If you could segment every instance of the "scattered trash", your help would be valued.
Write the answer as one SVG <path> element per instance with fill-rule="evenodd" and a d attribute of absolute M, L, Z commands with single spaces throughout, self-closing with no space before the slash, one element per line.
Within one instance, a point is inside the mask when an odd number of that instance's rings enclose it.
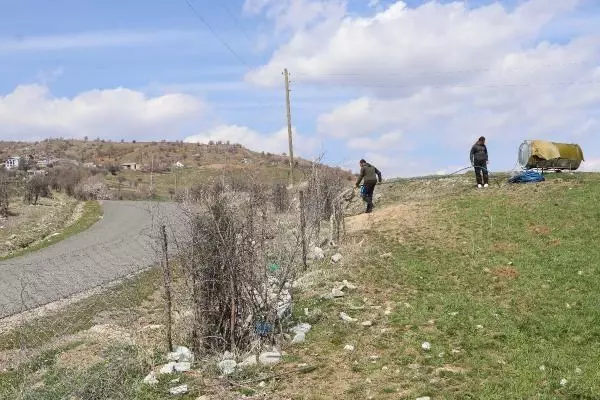
<path fill-rule="evenodd" d="M 169 362 L 161 367 L 159 371 L 159 374 L 163 375 L 175 373 L 174 368 L 176 362 Z"/>
<path fill-rule="evenodd" d="M 271 333 L 272 329 L 272 325 L 269 324 L 265 322 L 258 322 L 256 325 L 256 331 L 258 335 L 262 337 L 267 336 Z"/>
<path fill-rule="evenodd" d="M 343 257 L 340 253 L 336 253 L 331 257 L 331 261 L 334 263 L 336 263 L 340 262 L 343 258 Z"/>
<path fill-rule="evenodd" d="M 299 344 L 305 342 L 306 338 L 305 333 L 301 332 L 298 332 L 294 337 L 291 342 L 291 344 Z"/>
<path fill-rule="evenodd" d="M 259 387 L 264 388 L 266 385 L 267 384 L 263 381 L 262 380 L 259 384 Z"/>
<path fill-rule="evenodd" d="M 358 287 L 351 283 L 346 280 L 344 280 L 341 285 L 340 290 L 347 289 L 352 290 L 356 290 L 357 288 Z"/>
<path fill-rule="evenodd" d="M 192 363 L 194 360 L 194 356 L 192 352 L 187 347 L 181 346 L 177 346 L 174 351 L 175 352 L 168 353 L 167 357 L 167 361 L 182 362 L 188 362 Z"/>
<path fill-rule="evenodd" d="M 582 370 L 580 368 L 576 368 L 575 371 L 576 374 L 582 374 Z"/>
<path fill-rule="evenodd" d="M 337 288 L 333 288 L 331 294 L 334 298 L 344 297 L 345 295 L 345 294 L 341 289 Z"/>
<path fill-rule="evenodd" d="M 279 270 L 280 268 L 279 264 L 273 263 L 269 265 L 269 268 L 268 266 L 270 272 L 275 272 Z"/>
<path fill-rule="evenodd" d="M 428 351 L 431 349 L 431 344 L 428 342 L 423 342 L 421 346 L 423 350 Z"/>
<path fill-rule="evenodd" d="M 256 355 L 252 355 L 250 356 L 249 356 L 243 361 L 239 364 L 238 365 L 239 368 L 245 368 L 257 365 L 258 364 L 258 360 Z"/>
<path fill-rule="evenodd" d="M 360 324 L 364 327 L 369 327 L 373 326 L 373 322 L 371 321 L 365 321 Z"/>
<path fill-rule="evenodd" d="M 186 394 L 188 391 L 188 386 L 186 385 L 182 385 L 170 389 L 169 392 L 172 395 L 179 395 Z"/>
<path fill-rule="evenodd" d="M 420 397 L 415 400 L 430 400 L 432 399 L 428 396 L 423 396 L 425 397 Z"/>
<path fill-rule="evenodd" d="M 452 316 L 456 316 L 460 313 L 456 312 L 452 312 L 448 315 Z"/>
<path fill-rule="evenodd" d="M 312 327 L 310 324 L 306 323 L 302 323 L 290 329 L 290 331 L 297 334 L 299 333 L 303 333 L 305 334 L 309 332 L 312 328 Z"/>
<path fill-rule="evenodd" d="M 344 348 L 344 350 L 352 352 L 356 349 L 355 348 L 353 345 L 346 345 Z"/>
<path fill-rule="evenodd" d="M 280 362 L 282 357 L 281 353 L 275 351 L 271 352 L 265 352 L 259 355 L 259 362 L 264 365 L 267 365 L 276 364 Z"/>
<path fill-rule="evenodd" d="M 484 328 L 482 325 L 477 325 L 476 328 L 480 330 Z"/>
<path fill-rule="evenodd" d="M 177 372 L 186 372 L 191 370 L 191 363 L 189 362 L 179 362 L 174 365 L 174 370 Z"/>
<path fill-rule="evenodd" d="M 543 365 L 542 364 L 539 368 L 540 371 L 544 372 L 546 369 L 547 368 Z"/>
<path fill-rule="evenodd" d="M 227 359 L 218 363 L 218 365 L 217 365 L 219 369 L 223 375 L 230 375 L 234 373 L 237 365 L 236 361 Z"/>
<path fill-rule="evenodd" d="M 143 383 L 152 386 L 158 384 L 159 382 L 154 371 L 152 371 L 144 378 Z"/>
<path fill-rule="evenodd" d="M 340 313 L 340 318 L 345 322 L 349 322 L 349 323 L 358 321 L 357 320 L 357 319 L 351 317 L 345 313 L 343 312 Z"/>

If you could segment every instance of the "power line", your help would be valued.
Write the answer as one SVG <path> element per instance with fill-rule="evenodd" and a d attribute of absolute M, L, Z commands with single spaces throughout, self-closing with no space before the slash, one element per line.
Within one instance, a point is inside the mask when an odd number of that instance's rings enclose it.
<path fill-rule="evenodd" d="M 195 15 L 205 26 L 227 49 L 236 59 L 248 68 L 251 66 L 226 42 L 216 31 L 208 22 L 203 16 L 194 6 L 190 0 L 184 0 L 188 6 L 192 11 Z"/>
<path fill-rule="evenodd" d="M 410 73 L 402 72 L 400 68 L 393 70 L 378 70 L 364 71 L 344 72 L 340 72 L 322 73 L 318 72 L 313 74 L 306 72 L 295 72 L 296 76 L 313 77 L 357 77 L 379 75 L 401 75 L 406 77 L 431 76 L 468 73 L 481 72 L 487 72 L 496 71 L 501 72 L 509 70 L 514 71 L 529 69 L 544 68 L 558 67 L 589 64 L 593 64 L 600 61 L 587 60 L 585 61 L 577 61 L 562 63 L 549 63 L 524 66 L 519 66 L 503 68 L 499 67 L 488 67 L 442 70 L 423 72 L 416 72 Z"/>
<path fill-rule="evenodd" d="M 413 87 L 436 88 L 492 88 L 515 87 L 525 87 L 548 86 L 573 86 L 583 84 L 591 84 L 600 83 L 600 80 L 591 79 L 589 80 L 570 81 L 558 82 L 544 82 L 534 83 L 530 82 L 524 83 L 500 83 L 478 84 L 438 84 L 416 83 L 394 84 L 389 82 L 373 83 L 369 83 L 355 82 L 355 88 L 406 88 Z M 352 82 L 344 82 L 348 85 L 352 85 Z"/>
<path fill-rule="evenodd" d="M 226 3 L 226 0 L 220 0 L 218 2 L 229 16 L 232 20 L 236 26 L 247 40 L 250 43 L 252 43 L 252 40 L 250 36 L 239 21 L 238 19 L 233 13 L 229 7 Z"/>

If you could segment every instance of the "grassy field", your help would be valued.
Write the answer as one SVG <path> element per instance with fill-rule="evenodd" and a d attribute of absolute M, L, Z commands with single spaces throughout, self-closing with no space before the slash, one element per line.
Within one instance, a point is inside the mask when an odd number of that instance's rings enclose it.
<path fill-rule="evenodd" d="M 98 202 L 92 201 L 81 203 L 74 199 L 57 193 L 52 199 L 40 198 L 38 205 L 26 205 L 20 199 L 16 199 L 11 203 L 9 220 L 4 223 L 4 228 L 0 230 L 0 260 L 4 260 L 22 255 L 54 244 L 70 236 L 81 232 L 95 223 L 102 214 L 102 209 Z"/>
<path fill-rule="evenodd" d="M 414 399 L 424 395 L 436 399 L 600 399 L 600 343 L 599 291 L 600 232 L 597 226 L 600 219 L 600 175 L 591 174 L 556 174 L 539 184 L 509 186 L 502 177 L 487 190 L 474 190 L 471 176 L 401 181 L 376 188 L 384 197 L 374 213 L 347 218 L 348 241 L 339 249 L 344 256 L 342 263 L 313 265 L 295 297 L 294 322 L 306 321 L 313 325 L 305 343 L 286 348 L 284 362 L 272 370 L 252 370 L 224 380 L 215 380 L 212 369 L 202 362 L 196 366 L 203 371 L 181 375 L 181 383 L 190 384 L 190 394 L 180 398 L 193 399 L 205 393 L 214 398 L 236 398 L 234 394 L 264 393 L 268 399 Z M 150 368 L 160 361 L 161 345 L 146 339 L 132 345 L 116 339 L 98 347 L 99 340 L 72 334 L 109 320 L 122 338 L 161 322 L 162 302 L 152 291 L 159 277 L 150 275 L 139 285 L 121 287 L 108 298 L 115 298 L 104 312 L 101 303 L 91 308 L 67 311 L 67 315 L 86 315 L 85 325 L 62 329 L 72 337 L 44 347 L 25 367 L 0 374 L 0 388 L 14 388 L 29 384 L 37 389 L 24 398 L 60 399 L 69 394 L 78 399 L 163 399 L 172 377 L 164 378 L 155 389 L 140 384 Z M 358 286 L 344 297 L 332 301 L 320 298 L 344 278 Z M 6 354 L 18 341 L 15 337 L 1 337 Z M 339 316 L 342 311 L 357 319 L 356 323 L 344 323 Z M 75 352 L 77 363 L 65 366 L 65 355 Z M 39 330 L 31 324 L 22 334 Z M 310 370 L 299 370 L 298 364 L 308 364 Z M 41 326 L 52 326 L 60 322 L 45 321 Z M 81 359 L 96 360 L 80 366 Z M 355 346 L 353 351 L 344 350 L 345 345 Z M 132 296 L 139 300 L 122 302 Z"/>

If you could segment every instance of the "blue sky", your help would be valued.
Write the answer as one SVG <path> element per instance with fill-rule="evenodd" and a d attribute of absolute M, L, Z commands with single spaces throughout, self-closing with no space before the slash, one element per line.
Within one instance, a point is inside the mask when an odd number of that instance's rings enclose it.
<path fill-rule="evenodd" d="M 308 158 L 324 153 L 326 161 L 353 169 L 358 159 L 366 156 L 389 175 L 413 175 L 454 170 L 467 165 L 469 146 L 479 134 L 488 136 L 493 168 L 507 170 L 514 166 L 518 144 L 525 139 L 539 138 L 582 143 L 589 170 L 600 167 L 598 108 L 600 104 L 600 2 L 589 0 L 530 0 L 449 2 L 341 0 L 190 0 L 200 17 L 183 0 L 77 1 L 0 1 L 0 139 L 34 140 L 50 136 L 79 137 L 100 136 L 112 139 L 160 139 L 201 141 L 219 139 L 237 141 L 256 150 L 286 152 L 283 67 L 289 68 L 292 76 L 292 111 L 297 153 Z"/>

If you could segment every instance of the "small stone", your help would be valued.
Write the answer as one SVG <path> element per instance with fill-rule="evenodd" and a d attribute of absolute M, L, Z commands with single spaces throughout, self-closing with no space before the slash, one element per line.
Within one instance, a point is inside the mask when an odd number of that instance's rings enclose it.
<path fill-rule="evenodd" d="M 430 400 L 432 399 L 428 396 L 422 396 L 424 397 L 420 397 L 415 400 Z"/>
<path fill-rule="evenodd" d="M 431 349 L 431 344 L 428 342 L 423 342 L 421 346 L 423 350 L 428 351 Z"/>
<path fill-rule="evenodd" d="M 579 276 L 583 275 L 583 271 L 578 271 L 578 275 L 581 275 Z"/>
<path fill-rule="evenodd" d="M 374 360 L 378 360 L 380 357 L 377 355 L 373 355 L 369 357 L 371 358 L 369 359 Z"/>
<path fill-rule="evenodd" d="M 576 374 L 582 374 L 582 370 L 580 368 L 576 368 L 575 371 Z"/>
<path fill-rule="evenodd" d="M 188 391 L 188 386 L 186 385 L 182 385 L 170 389 L 169 392 L 172 395 L 179 395 L 186 394 Z"/>
<path fill-rule="evenodd" d="M 353 352 L 355 349 L 356 348 L 352 345 L 346 345 L 344 348 L 344 350 L 351 352 Z"/>
<path fill-rule="evenodd" d="M 380 256 L 382 258 L 392 258 L 393 254 L 391 253 L 385 253 Z"/>
<path fill-rule="evenodd" d="M 159 374 L 163 375 L 167 374 L 171 374 L 175 372 L 174 370 L 175 362 L 169 362 L 161 367 L 159 371 Z"/>
<path fill-rule="evenodd" d="M 344 297 L 345 295 L 345 294 L 341 289 L 337 288 L 333 288 L 331 293 L 334 298 Z"/>
<path fill-rule="evenodd" d="M 208 396 L 204 395 L 201 396 L 196 399 L 197 400 L 210 400 Z"/>
<path fill-rule="evenodd" d="M 485 328 L 481 325 L 477 325 L 476 328 L 481 330 L 481 329 Z"/>
<path fill-rule="evenodd" d="M 331 261 L 334 263 L 336 263 L 340 262 L 343 258 L 343 257 L 340 253 L 336 253 L 331 257 Z"/>
<path fill-rule="evenodd" d="M 223 355 L 223 360 L 234 360 L 235 358 L 234 354 L 228 351 L 226 351 Z"/>
<path fill-rule="evenodd" d="M 218 367 L 222 374 L 226 375 L 230 375 L 234 373 L 236 368 L 237 364 L 234 360 L 230 360 L 226 359 L 218 363 Z"/>
<path fill-rule="evenodd" d="M 345 322 L 352 323 L 357 321 L 357 319 L 351 317 L 345 313 L 343 312 L 340 313 L 340 318 Z"/>
<path fill-rule="evenodd" d="M 325 258 L 325 254 L 323 250 L 319 247 L 314 247 L 309 254 L 309 259 L 314 260 L 322 260 Z"/>
<path fill-rule="evenodd" d="M 542 364 L 539 368 L 540 371 L 544 372 L 546 369 L 547 368 L 543 365 Z"/>
<path fill-rule="evenodd" d="M 450 316 L 456 316 L 460 313 L 456 312 L 452 312 L 451 311 Z"/>
<path fill-rule="evenodd" d="M 567 385 L 568 381 L 567 380 L 563 378 L 563 379 L 560 380 L 560 386 L 564 386 L 563 387 Z"/>
<path fill-rule="evenodd" d="M 297 368 L 301 368 L 300 369 L 308 367 L 308 364 L 306 363 L 301 363 L 297 365 Z"/>
<path fill-rule="evenodd" d="M 145 384 L 153 386 L 154 385 L 158 384 L 159 382 L 154 371 L 152 371 L 145 377 L 143 381 L 144 383 Z"/>
<path fill-rule="evenodd" d="M 294 337 L 291 343 L 292 344 L 299 344 L 305 342 L 306 338 L 305 335 L 306 334 L 302 332 L 298 332 Z"/>
<path fill-rule="evenodd" d="M 280 362 L 282 357 L 281 353 L 277 352 L 278 351 L 275 351 L 271 352 L 265 352 L 259 355 L 259 362 L 264 365 L 269 365 L 276 364 Z"/>
<path fill-rule="evenodd" d="M 364 327 L 369 327 L 373 326 L 373 322 L 371 321 L 365 321 L 360 324 Z"/>

